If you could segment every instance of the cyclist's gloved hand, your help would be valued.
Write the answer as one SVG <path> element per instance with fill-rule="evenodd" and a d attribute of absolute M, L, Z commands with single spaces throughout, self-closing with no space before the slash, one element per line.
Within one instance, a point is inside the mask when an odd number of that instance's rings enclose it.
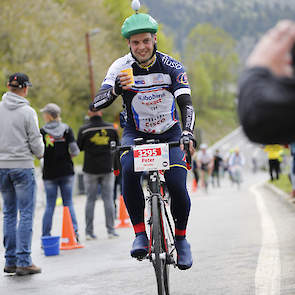
<path fill-rule="evenodd" d="M 120 76 L 117 76 L 116 81 L 115 79 L 115 84 L 113 88 L 113 91 L 114 95 L 118 96 L 122 94 L 123 91 L 122 86 L 120 80 Z"/>
<path fill-rule="evenodd" d="M 185 151 L 187 164 L 187 167 L 190 171 L 191 167 L 191 156 L 194 154 L 196 145 L 196 141 L 194 138 L 192 133 L 188 131 L 183 131 L 180 140 L 180 148 Z"/>
<path fill-rule="evenodd" d="M 189 144 L 190 148 L 191 148 L 195 149 L 197 144 L 196 140 L 194 138 L 193 134 L 190 132 L 185 130 L 185 131 L 182 132 L 180 140 L 180 144 L 182 145 Z"/>

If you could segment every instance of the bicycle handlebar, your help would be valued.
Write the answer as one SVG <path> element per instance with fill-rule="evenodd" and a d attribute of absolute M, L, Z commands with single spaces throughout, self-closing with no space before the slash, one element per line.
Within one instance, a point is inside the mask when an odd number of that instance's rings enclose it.
<path fill-rule="evenodd" d="M 120 157 L 120 152 L 131 151 L 134 146 L 144 144 L 153 144 L 160 143 L 160 141 L 158 140 L 148 140 L 144 141 L 143 139 L 134 139 L 135 143 L 134 145 L 122 146 L 115 146 L 111 141 L 111 148 L 113 152 L 113 163 L 114 173 L 117 177 L 120 173 L 121 168 Z M 190 170 L 191 168 L 191 156 L 189 148 L 189 140 L 188 142 L 184 142 L 184 148 L 186 152 L 186 161 L 187 169 Z M 178 141 L 168 142 L 169 147 L 178 147 L 181 143 Z"/>

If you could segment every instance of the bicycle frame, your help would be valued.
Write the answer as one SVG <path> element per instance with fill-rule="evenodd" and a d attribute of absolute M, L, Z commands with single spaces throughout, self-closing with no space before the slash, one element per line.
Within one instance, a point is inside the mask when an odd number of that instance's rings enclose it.
<path fill-rule="evenodd" d="M 169 216 L 166 206 L 168 203 L 168 199 L 163 188 L 161 191 L 161 184 L 159 172 L 158 170 L 154 171 L 148 171 L 148 183 L 147 187 L 148 193 L 146 197 L 146 203 L 150 210 L 149 209 L 150 214 L 147 220 L 147 227 L 150 231 L 150 238 L 148 255 L 145 257 L 138 258 L 139 260 L 148 259 L 152 262 L 155 270 L 158 290 L 158 295 L 169 295 L 169 265 L 176 265 L 173 255 L 175 250 L 175 237 L 173 231 L 171 219 Z M 114 159 L 114 173 L 120 169 L 120 161 L 118 152 L 130 151 L 134 148 L 131 146 L 124 146 L 116 149 L 116 153 Z M 179 146 L 179 142 L 171 142 L 168 147 L 174 147 Z M 190 159 L 189 144 L 185 143 L 185 147 Z M 143 140 L 136 139 L 136 143 L 142 144 Z M 156 141 L 150 140 L 145 143 L 159 143 Z M 190 161 L 186 164 L 190 167 Z"/>
<path fill-rule="evenodd" d="M 147 189 L 148 191 L 148 196 L 146 196 L 146 200 L 147 204 L 150 209 L 150 215 L 147 222 L 150 232 L 149 254 L 145 257 L 150 260 L 153 264 L 155 271 L 157 281 L 158 295 L 169 295 L 169 265 L 176 265 L 173 255 L 175 248 L 175 239 L 172 227 L 166 206 L 168 203 L 167 197 L 161 193 L 161 184 L 158 171 L 149 172 L 148 185 Z"/>
<path fill-rule="evenodd" d="M 169 201 L 167 196 L 164 190 L 161 190 L 162 184 L 160 180 L 158 171 L 149 172 L 148 186 L 147 188 L 149 195 L 144 198 L 146 198 L 146 202 L 150 209 L 150 215 L 148 219 L 147 223 L 150 228 L 150 236 L 152 232 L 152 206 L 153 198 L 156 198 L 159 205 L 160 211 L 160 218 L 163 236 L 165 244 L 165 249 L 168 256 L 172 255 L 175 249 L 174 244 L 175 246 L 175 237 L 173 232 L 172 223 L 169 216 L 168 212 L 167 207 Z M 169 264 L 175 264 L 173 257 L 170 257 Z M 151 253 L 151 246 L 148 252 Z M 147 257 L 150 259 L 152 257 Z M 152 240 L 152 236 L 150 240 Z M 168 244 L 169 241 L 169 246 Z"/>

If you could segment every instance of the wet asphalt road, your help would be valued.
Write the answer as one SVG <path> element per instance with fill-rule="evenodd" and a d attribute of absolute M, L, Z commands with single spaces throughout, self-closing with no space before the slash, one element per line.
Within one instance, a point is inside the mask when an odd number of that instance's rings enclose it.
<path fill-rule="evenodd" d="M 221 188 L 209 188 L 208 195 L 200 189 L 196 192 L 191 192 L 192 206 L 188 229 L 188 239 L 191 244 L 194 261 L 193 267 L 188 271 L 170 270 L 171 295 L 295 295 L 295 205 L 291 203 L 283 196 L 279 195 L 263 185 L 268 178 L 266 173 L 251 174 L 248 169 L 244 173 L 244 181 L 240 190 L 232 186 L 226 175 L 221 184 Z M 42 217 L 44 211 L 41 191 L 36 212 L 33 240 L 32 255 L 35 264 L 42 267 L 42 274 L 24 277 L 19 277 L 2 274 L 0 278 L 0 294 L 59 295 L 134 295 L 139 294 L 146 295 L 157 294 L 154 272 L 151 264 L 147 261 L 140 262 L 130 258 L 129 254 L 134 232 L 130 229 L 117 229 L 120 236 L 117 240 L 108 240 L 104 226 L 104 215 L 102 201 L 97 202 L 95 218 L 95 231 L 98 236 L 97 241 L 85 241 L 84 230 L 84 216 L 85 196 L 75 197 L 75 206 L 82 242 L 86 248 L 73 250 L 63 251 L 57 256 L 45 257 L 40 247 L 40 240 Z M 230 148 L 239 147 L 247 159 L 247 168 L 251 168 L 251 158 L 253 154 L 263 161 L 265 157 L 259 147 L 250 143 L 238 129 L 218 143 L 212 149 L 219 148 L 222 154 L 226 154 Z M 60 235 L 62 224 L 62 207 L 56 207 L 52 235 Z M 4 248 L 0 245 L 0 267 L 4 267 Z M 2 228 L 2 212 L 0 212 L 0 228 Z M 192 187 L 189 179 L 189 190 Z M 2 230 L 0 236 L 2 242 Z"/>
<path fill-rule="evenodd" d="M 204 193 L 201 189 L 191 194 L 192 206 L 188 235 L 193 250 L 194 262 L 192 269 L 185 271 L 171 268 L 171 295 L 205 295 L 282 294 L 295 294 L 295 234 L 294 230 L 295 218 L 295 206 L 265 187 L 258 187 L 257 191 L 261 194 L 263 201 L 274 224 L 278 236 L 280 256 L 280 289 L 279 293 L 275 290 L 270 293 L 258 293 L 256 272 L 259 254 L 261 250 L 263 237 L 260 214 L 258 210 L 255 195 L 249 189 L 255 184 L 260 183 L 266 179 L 267 175 L 260 173 L 253 175 L 244 175 L 245 180 L 240 190 L 232 186 L 226 177 L 223 181 L 221 188 L 209 188 L 209 194 Z M 84 249 L 64 251 L 58 256 L 45 257 L 40 248 L 41 217 L 43 212 L 42 208 L 37 209 L 35 222 L 33 244 L 33 261 L 42 267 L 43 273 L 39 275 L 20 277 L 5 275 L 0 276 L 0 294 L 42 294 L 46 295 L 83 294 L 128 295 L 143 294 L 156 294 L 156 286 L 152 265 L 147 261 L 139 262 L 129 257 L 129 250 L 133 236 L 132 229 L 118 229 L 120 236 L 117 240 L 108 240 L 105 232 L 102 205 L 100 200 L 96 209 L 96 232 L 100 237 L 95 241 L 85 241 L 83 235 L 84 221 L 84 210 L 85 196 L 75 198 L 75 205 L 81 230 L 82 241 L 85 245 Z M 60 234 L 61 226 L 62 207 L 57 207 L 52 234 Z M 3 246 L 0 251 L 3 257 Z"/>

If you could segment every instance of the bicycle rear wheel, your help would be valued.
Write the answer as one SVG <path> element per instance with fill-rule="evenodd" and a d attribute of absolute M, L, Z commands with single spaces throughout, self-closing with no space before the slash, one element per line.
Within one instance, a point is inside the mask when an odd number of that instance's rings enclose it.
<path fill-rule="evenodd" d="M 153 251 L 152 255 L 153 259 L 152 259 L 157 281 L 158 295 L 169 295 L 169 266 L 167 263 L 167 254 L 165 248 L 165 244 L 163 232 L 162 221 L 162 216 L 159 203 L 158 196 L 154 195 L 152 198 L 152 239 Z"/>

